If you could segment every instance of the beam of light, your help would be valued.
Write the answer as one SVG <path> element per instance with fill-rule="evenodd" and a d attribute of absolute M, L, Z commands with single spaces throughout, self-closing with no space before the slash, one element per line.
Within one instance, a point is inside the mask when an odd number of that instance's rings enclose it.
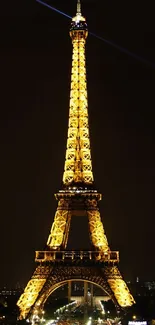
<path fill-rule="evenodd" d="M 41 1 L 42 0 L 37 0 L 35 1 L 45 6 L 45 7 L 49 7 L 48 8 L 53 10 L 54 11 L 55 11 L 60 14 L 64 15 L 66 17 L 71 19 L 72 17 L 63 12 L 59 10 L 54 7 L 51 6 L 46 3 Z"/>
<path fill-rule="evenodd" d="M 106 39 L 100 36 L 99 36 L 92 32 L 89 32 L 90 35 L 102 41 L 111 46 L 112 46 L 122 52 L 132 57 L 137 60 L 141 61 L 141 62 L 154 68 L 155 70 L 155 63 L 148 60 L 134 53 L 129 51 L 129 50 L 118 45 L 112 41 Z M 70 19 L 72 19 L 73 18 L 69 15 L 55 8 L 40 0 L 37 0 L 35 1 L 54 11 Z"/>
<path fill-rule="evenodd" d="M 154 69 L 155 67 L 155 63 L 151 62 L 148 60 L 144 58 L 137 55 L 138 54 L 133 53 L 126 49 L 122 47 L 111 41 L 107 40 L 102 37 L 95 34 L 91 32 L 89 32 L 89 34 L 103 41 L 109 45 L 113 46 L 114 47 L 124 53 L 144 63 L 153 67 Z"/>

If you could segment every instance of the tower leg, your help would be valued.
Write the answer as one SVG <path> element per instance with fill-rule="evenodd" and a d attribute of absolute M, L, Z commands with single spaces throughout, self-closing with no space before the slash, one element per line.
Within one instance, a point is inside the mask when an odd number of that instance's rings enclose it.
<path fill-rule="evenodd" d="M 48 238 L 47 245 L 51 249 L 59 249 L 61 246 L 64 250 L 66 248 L 68 237 L 70 225 L 71 215 L 70 211 L 68 209 L 69 201 L 65 201 L 62 199 L 60 199 L 58 203 L 58 207 L 56 211 L 50 234 Z"/>
<path fill-rule="evenodd" d="M 89 226 L 89 230 L 91 241 L 96 249 L 98 249 L 102 252 L 107 252 L 109 249 L 108 242 L 106 237 L 101 219 L 99 209 L 98 211 L 97 201 L 92 199 L 88 199 L 90 200 L 87 200 L 87 206 L 88 210 L 87 210 Z"/>
<path fill-rule="evenodd" d="M 122 277 L 120 272 L 117 266 L 107 266 L 106 268 L 105 266 L 104 272 L 105 276 L 110 287 L 113 292 L 118 303 L 121 307 L 128 307 L 135 303 L 134 299 L 130 293 L 128 288 L 125 282 Z"/>
<path fill-rule="evenodd" d="M 41 291 L 45 284 L 47 279 L 53 268 L 50 266 L 44 265 L 40 265 L 39 267 L 38 265 L 32 277 L 28 283 L 25 289 L 23 294 L 20 297 L 17 303 L 17 305 L 20 309 L 20 319 L 25 319 L 27 316 L 31 308 L 37 299 L 40 291 Z"/>

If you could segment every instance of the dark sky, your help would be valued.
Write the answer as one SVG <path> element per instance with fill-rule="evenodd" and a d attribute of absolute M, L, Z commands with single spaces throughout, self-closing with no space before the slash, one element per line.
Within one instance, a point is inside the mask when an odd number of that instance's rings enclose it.
<path fill-rule="evenodd" d="M 1 3 L 0 20 L 1 35 L 0 48 L 0 103 L 1 111 L 0 134 L 1 149 L 0 170 L 0 213 L 1 217 L 0 234 L 0 285 L 14 286 L 17 281 L 24 285 L 31 276 L 34 266 L 34 252 L 44 247 L 51 227 L 56 207 L 54 193 L 60 188 L 64 163 L 67 131 L 72 45 L 68 34 L 70 23 L 68 19 L 34 2 L 15 0 Z M 155 188 L 155 162 L 154 141 L 155 135 L 154 120 L 155 98 L 154 94 L 155 80 L 155 69 L 124 54 L 94 37 L 89 36 L 86 49 L 87 57 L 90 132 L 91 138 L 93 165 L 96 186 L 105 195 L 101 205 L 101 213 L 110 246 L 112 250 L 119 250 L 121 259 L 120 268 L 127 280 L 137 275 L 144 279 L 155 279 L 155 260 L 154 256 L 155 236 Z M 155 61 L 155 35 L 153 2 L 114 0 L 83 0 L 82 12 L 87 18 L 89 30 L 126 48 L 151 61 Z M 50 4 L 72 15 L 76 12 L 76 0 L 50 0 Z"/>

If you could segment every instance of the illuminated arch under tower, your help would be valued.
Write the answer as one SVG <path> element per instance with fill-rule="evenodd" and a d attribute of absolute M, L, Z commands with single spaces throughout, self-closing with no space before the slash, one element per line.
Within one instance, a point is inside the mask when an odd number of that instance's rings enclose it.
<path fill-rule="evenodd" d="M 43 311 L 44 304 L 51 293 L 63 283 L 80 279 L 85 281 L 89 281 L 102 287 L 111 298 L 116 305 L 124 308 L 130 306 L 135 302 L 127 287 L 118 269 L 119 253 L 110 249 L 101 219 L 98 204 L 101 199 L 101 195 L 94 187 L 91 157 L 88 118 L 87 86 L 86 77 L 85 52 L 85 45 L 88 32 L 86 21 L 82 15 L 80 1 L 78 0 L 77 5 L 77 12 L 71 23 L 70 34 L 72 40 L 73 48 L 70 98 L 69 117 L 67 145 L 63 178 L 63 188 L 55 195 L 58 202 L 58 206 L 55 214 L 54 221 L 47 242 L 45 251 L 37 251 L 35 260 L 37 264 L 35 271 L 18 301 L 17 304 L 20 310 L 20 319 L 30 318 L 34 315 L 38 315 Z M 92 251 L 66 251 L 71 219 L 73 215 L 88 217 L 89 231 L 92 247 Z"/>

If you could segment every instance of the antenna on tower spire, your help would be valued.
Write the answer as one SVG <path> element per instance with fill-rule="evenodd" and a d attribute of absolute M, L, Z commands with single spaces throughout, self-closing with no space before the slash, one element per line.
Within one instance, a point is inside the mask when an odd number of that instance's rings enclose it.
<path fill-rule="evenodd" d="M 72 18 L 72 21 L 77 23 L 76 24 L 80 22 L 86 22 L 86 19 L 82 16 L 81 9 L 81 0 L 77 0 L 77 9 L 76 16 Z M 76 27 L 77 29 L 77 26 Z"/>
<path fill-rule="evenodd" d="M 80 0 L 77 0 L 77 14 L 81 15 L 81 4 Z"/>

